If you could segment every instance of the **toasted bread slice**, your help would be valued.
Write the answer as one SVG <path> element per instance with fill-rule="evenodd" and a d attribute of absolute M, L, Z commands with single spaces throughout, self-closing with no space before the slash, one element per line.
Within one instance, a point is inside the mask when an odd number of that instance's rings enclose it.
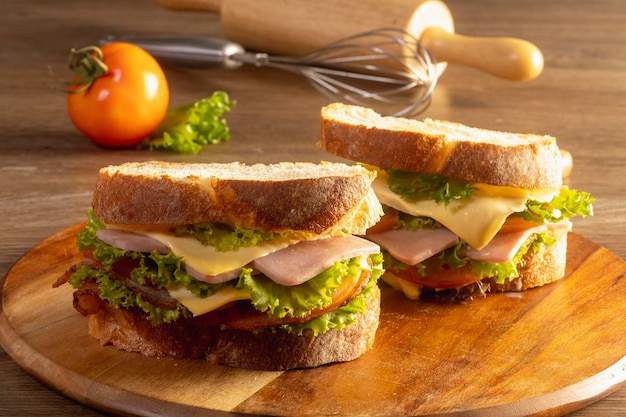
<path fill-rule="evenodd" d="M 320 234 L 340 233 L 343 228 L 353 234 L 362 234 L 369 227 L 379 220 L 382 210 L 371 188 L 375 173 L 358 166 L 333 163 L 282 163 L 271 165 L 231 163 L 227 164 L 181 164 L 152 161 L 105 167 L 98 174 L 92 206 L 96 217 L 108 224 L 143 225 L 176 225 L 219 222 L 268 231 L 298 231 Z"/>
<path fill-rule="evenodd" d="M 333 103 L 321 109 L 320 147 L 330 153 L 340 157 L 386 169 L 392 168 L 406 171 L 435 173 L 470 182 L 527 189 L 551 189 L 560 187 L 562 183 L 562 157 L 554 137 L 529 134 L 515 134 L 468 127 L 457 123 L 426 119 L 422 121 L 393 117 L 384 117 L 367 108 L 339 103 Z"/>

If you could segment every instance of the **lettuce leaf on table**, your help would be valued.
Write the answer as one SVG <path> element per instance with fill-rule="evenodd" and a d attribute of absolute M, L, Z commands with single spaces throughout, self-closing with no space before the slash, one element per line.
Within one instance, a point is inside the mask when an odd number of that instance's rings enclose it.
<path fill-rule="evenodd" d="M 235 104 L 224 91 L 216 91 L 211 96 L 198 101 L 168 110 L 162 122 L 153 134 L 139 145 L 140 148 L 159 149 L 168 150 L 173 152 L 197 154 L 204 145 L 217 143 L 230 140 L 230 132 L 226 121 L 222 115 L 231 110 Z"/>

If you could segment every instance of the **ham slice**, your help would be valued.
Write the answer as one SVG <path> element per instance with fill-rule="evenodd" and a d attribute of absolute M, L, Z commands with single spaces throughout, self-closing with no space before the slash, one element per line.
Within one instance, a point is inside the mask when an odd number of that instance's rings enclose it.
<path fill-rule="evenodd" d="M 242 269 L 240 268 L 223 273 L 216 275 L 205 275 L 201 273 L 189 266 L 185 264 L 185 269 L 188 274 L 194 278 L 200 281 L 206 282 L 212 284 L 219 284 L 233 279 L 238 278 L 242 271 Z"/>
<path fill-rule="evenodd" d="M 336 262 L 356 257 L 364 257 L 381 252 L 379 246 L 367 240 L 354 236 L 349 235 L 341 237 L 333 237 L 309 241 L 302 241 L 260 258 L 252 262 L 253 267 L 261 272 L 278 284 L 286 286 L 293 286 L 303 283 L 329 268 Z"/>
<path fill-rule="evenodd" d="M 108 228 L 96 231 L 96 236 L 105 243 L 120 249 L 141 252 L 145 252 L 149 253 L 156 249 L 160 254 L 168 254 L 170 249 L 167 246 L 156 240 L 146 235 L 118 229 Z"/>
<path fill-rule="evenodd" d="M 498 233 L 486 246 L 479 250 L 469 247 L 464 247 L 459 251 L 459 255 L 467 257 L 473 260 L 492 263 L 501 263 L 510 261 L 520 248 L 523 243 L 533 234 L 537 233 L 541 233 L 548 228 L 543 225 L 536 227 L 516 232 L 504 233 Z"/>
<path fill-rule="evenodd" d="M 334 237 L 310 241 L 300 242 L 267 255 L 252 262 L 252 266 L 280 285 L 297 285 L 310 279 L 339 261 L 359 256 L 365 257 L 372 254 L 381 252 L 378 245 L 361 238 L 351 235 L 342 237 Z M 148 236 L 138 233 L 111 228 L 99 230 L 95 233 L 103 242 L 121 249 L 142 252 L 151 252 L 156 249 L 160 253 L 166 254 L 170 251 L 167 246 Z M 185 264 L 186 271 L 194 278 L 212 284 L 219 284 L 238 277 L 241 272 L 241 268 L 216 275 L 206 276 Z"/>
<path fill-rule="evenodd" d="M 133 251 L 149 253 L 155 250 L 162 254 L 167 254 L 170 250 L 166 245 L 153 238 L 143 234 L 117 229 L 112 228 L 108 229 L 101 229 L 96 232 L 96 236 L 107 244 L 121 249 Z M 186 271 L 193 277 L 201 281 L 213 284 L 223 283 L 239 276 L 241 272 L 241 268 L 226 272 L 221 274 L 208 276 L 199 272 L 187 265 L 184 265 Z"/>
<path fill-rule="evenodd" d="M 431 229 L 425 228 L 416 230 L 393 229 L 378 233 L 366 235 L 368 239 L 378 244 L 385 249 L 395 258 L 408 265 L 415 265 L 446 249 L 454 246 L 459 242 L 459 238 L 447 228 L 443 228 Z"/>
<path fill-rule="evenodd" d="M 515 255 L 523 244 L 531 235 L 541 233 L 545 231 L 549 228 L 571 228 L 571 223 L 566 220 L 556 223 L 549 223 L 539 224 L 538 226 L 519 231 L 506 233 L 498 233 L 486 246 L 479 250 L 474 249 L 470 247 L 466 247 L 460 250 L 459 254 L 467 257 L 473 260 L 494 263 L 501 263 L 510 261 Z"/>

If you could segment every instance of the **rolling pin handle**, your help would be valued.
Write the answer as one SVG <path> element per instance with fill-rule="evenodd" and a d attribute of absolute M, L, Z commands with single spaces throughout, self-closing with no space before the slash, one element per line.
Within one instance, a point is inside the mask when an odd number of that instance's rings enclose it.
<path fill-rule="evenodd" d="M 543 69 L 543 56 L 539 49 L 531 43 L 524 40 L 513 38 L 502 38 L 470 37 L 450 33 L 439 27 L 428 27 L 422 34 L 420 41 L 435 57 L 437 61 L 460 64 L 477 69 L 503 79 L 515 81 L 524 81 L 531 80 L 539 76 Z"/>

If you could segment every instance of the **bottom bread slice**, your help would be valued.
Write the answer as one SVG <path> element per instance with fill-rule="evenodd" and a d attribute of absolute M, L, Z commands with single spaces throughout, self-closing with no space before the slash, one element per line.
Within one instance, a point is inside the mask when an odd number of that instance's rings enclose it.
<path fill-rule="evenodd" d="M 125 309 L 118 309 L 108 306 L 89 317 L 89 334 L 99 340 L 102 345 L 110 344 L 121 350 L 136 352 L 149 356 L 168 356 L 181 359 L 207 359 L 211 364 L 242 368 L 264 370 L 283 370 L 313 367 L 335 362 L 349 361 L 359 357 L 373 347 L 380 313 L 380 290 L 375 285 L 367 302 L 367 310 L 359 315 L 356 322 L 339 330 L 333 329 L 315 336 L 312 331 L 306 330 L 301 336 L 287 332 L 281 329 L 267 329 L 256 332 L 237 330 L 222 330 L 214 323 L 192 319 L 157 326 L 153 325 L 141 315 Z"/>

